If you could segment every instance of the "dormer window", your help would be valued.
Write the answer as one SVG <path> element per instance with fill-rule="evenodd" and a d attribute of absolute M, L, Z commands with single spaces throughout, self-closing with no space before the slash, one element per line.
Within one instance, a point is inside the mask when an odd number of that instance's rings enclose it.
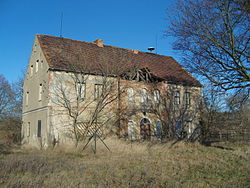
<path fill-rule="evenodd" d="M 39 66 L 39 60 L 37 60 L 36 63 L 36 72 L 38 72 Z"/>
<path fill-rule="evenodd" d="M 30 70 L 30 77 L 34 76 L 33 75 L 33 65 L 31 65 Z"/>

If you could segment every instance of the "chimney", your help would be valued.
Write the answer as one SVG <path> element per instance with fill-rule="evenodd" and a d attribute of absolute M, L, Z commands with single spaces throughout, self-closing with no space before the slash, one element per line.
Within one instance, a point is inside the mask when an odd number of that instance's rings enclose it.
<path fill-rule="evenodd" d="M 99 47 L 103 47 L 103 40 L 101 39 L 97 39 L 93 42 Z"/>
<path fill-rule="evenodd" d="M 135 54 L 138 54 L 139 52 L 139 50 L 133 50 L 134 55 Z"/>

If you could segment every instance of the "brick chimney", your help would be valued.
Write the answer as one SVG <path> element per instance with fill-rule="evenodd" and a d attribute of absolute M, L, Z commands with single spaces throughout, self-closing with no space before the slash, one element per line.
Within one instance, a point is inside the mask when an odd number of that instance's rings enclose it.
<path fill-rule="evenodd" d="M 139 52 L 139 50 L 133 50 L 134 55 L 135 54 L 138 54 Z"/>
<path fill-rule="evenodd" d="M 97 39 L 93 42 L 99 47 L 103 47 L 103 40 L 101 39 Z"/>

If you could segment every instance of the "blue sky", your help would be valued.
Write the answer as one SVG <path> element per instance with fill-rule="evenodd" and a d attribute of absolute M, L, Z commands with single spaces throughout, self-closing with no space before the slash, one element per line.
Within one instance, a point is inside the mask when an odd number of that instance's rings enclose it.
<path fill-rule="evenodd" d="M 156 46 L 156 37 L 157 39 L 157 53 L 172 56 L 178 60 L 178 55 L 171 49 L 171 39 L 162 37 L 168 23 L 167 18 L 166 9 L 172 6 L 175 0 L 39 0 L 0 0 L 0 74 L 2 74 L 11 82 L 15 82 L 25 69 L 28 63 L 35 34 L 46 34 L 60 36 L 60 19 L 62 11 L 63 13 L 63 28 L 62 37 L 91 42 L 98 38 L 103 39 L 105 44 L 132 49 L 137 49 L 143 51 L 147 51 L 147 47 L 152 46 Z"/>

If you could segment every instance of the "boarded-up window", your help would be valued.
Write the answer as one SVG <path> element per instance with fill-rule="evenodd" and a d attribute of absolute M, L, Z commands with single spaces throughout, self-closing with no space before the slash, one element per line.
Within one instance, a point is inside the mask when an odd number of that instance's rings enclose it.
<path fill-rule="evenodd" d="M 38 120 L 38 126 L 37 133 L 37 137 L 41 137 L 41 130 L 42 126 L 41 128 L 42 124 L 41 126 L 41 120 Z"/>
<path fill-rule="evenodd" d="M 97 99 L 101 97 L 102 95 L 103 89 L 103 85 L 101 84 L 95 84 L 95 89 L 94 93 L 95 99 Z"/>

